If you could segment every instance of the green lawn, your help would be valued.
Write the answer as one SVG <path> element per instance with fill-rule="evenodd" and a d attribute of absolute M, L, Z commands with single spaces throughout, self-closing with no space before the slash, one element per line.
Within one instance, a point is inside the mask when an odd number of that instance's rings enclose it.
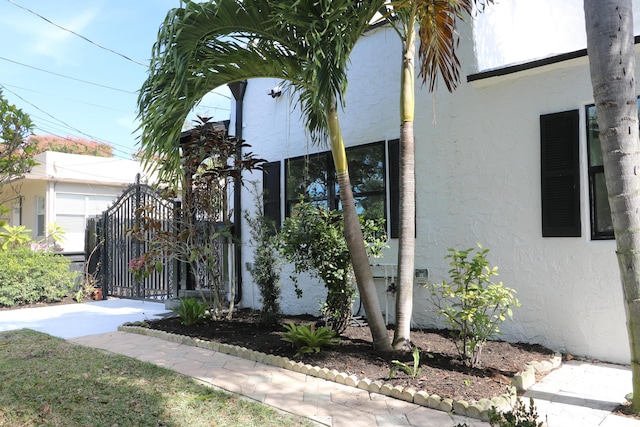
<path fill-rule="evenodd" d="M 97 426 L 118 427 L 141 426 L 261 426 L 312 426 L 311 421 L 281 414 L 269 407 L 212 389 L 174 372 L 151 364 L 85 347 L 78 346 L 48 335 L 28 330 L 0 332 L 0 426 Z"/>

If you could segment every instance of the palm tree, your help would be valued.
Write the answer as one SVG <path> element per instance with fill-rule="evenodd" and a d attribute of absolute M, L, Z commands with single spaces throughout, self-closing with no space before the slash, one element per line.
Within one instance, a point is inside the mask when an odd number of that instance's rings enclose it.
<path fill-rule="evenodd" d="M 148 161 L 159 155 L 164 159 L 158 170 L 161 177 L 170 178 L 179 174 L 180 158 L 175 146 L 179 138 L 183 122 L 191 109 L 210 91 L 221 85 L 257 77 L 282 78 L 297 94 L 311 137 L 317 142 L 329 137 L 339 185 L 345 223 L 345 237 L 350 251 L 356 279 L 371 331 L 375 348 L 387 350 L 391 347 L 381 311 L 352 194 L 344 145 L 338 119 L 338 104 L 344 106 L 343 95 L 346 90 L 346 71 L 349 54 L 384 0 L 350 0 L 279 2 L 263 0 L 219 0 L 201 4 L 188 1 L 184 7 L 171 10 L 160 29 L 158 39 L 153 49 L 149 75 L 142 87 L 138 102 L 142 130 L 141 143 L 144 159 Z"/>
<path fill-rule="evenodd" d="M 622 282 L 630 346 L 633 390 L 632 413 L 640 414 L 640 215 L 640 183 L 637 169 L 640 164 L 639 131 L 637 116 L 635 59 L 632 5 L 632 0 L 584 0 L 588 55 L 598 123 L 606 183 L 616 243 L 616 250 Z"/>
<path fill-rule="evenodd" d="M 475 5 L 482 9 L 494 0 L 397 0 L 386 4 L 388 21 L 396 31 L 402 42 L 402 60 L 400 102 L 401 125 L 399 146 L 400 154 L 400 226 L 398 248 L 398 283 L 396 287 L 396 313 L 393 348 L 406 350 L 410 349 L 410 330 L 413 306 L 413 291 L 415 260 L 415 167 L 414 144 L 415 78 L 415 54 L 416 42 L 419 42 L 419 72 L 424 84 L 429 80 L 429 91 L 433 91 L 440 76 L 449 91 L 453 91 L 459 82 L 459 73 L 460 63 L 456 53 L 459 37 L 456 30 L 458 21 L 465 15 L 469 16 Z"/>

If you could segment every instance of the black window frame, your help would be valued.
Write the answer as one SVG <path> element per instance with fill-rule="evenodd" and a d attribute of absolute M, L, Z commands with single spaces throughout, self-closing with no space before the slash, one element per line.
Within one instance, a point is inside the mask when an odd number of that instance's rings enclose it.
<path fill-rule="evenodd" d="M 601 221 L 601 216 L 605 214 L 598 209 L 601 202 L 599 199 L 599 191 L 597 191 L 598 179 L 604 176 L 604 168 L 603 163 L 597 163 L 592 154 L 592 146 L 593 142 L 592 135 L 595 133 L 599 133 L 595 110 L 595 104 L 585 105 L 586 148 L 587 154 L 587 164 L 589 192 L 589 197 L 591 240 L 611 240 L 615 238 L 612 226 L 609 230 L 601 230 L 599 224 Z M 609 208 L 609 223 L 611 223 L 610 214 Z"/>
<path fill-rule="evenodd" d="M 590 218 L 591 224 L 591 240 L 611 240 L 615 239 L 607 193 L 605 186 L 604 190 L 606 202 L 606 207 L 599 198 L 602 193 L 602 187 L 598 192 L 598 185 L 604 184 L 604 168 L 603 163 L 597 163 L 596 160 L 602 161 L 602 156 L 598 155 L 599 159 L 592 158 L 592 135 L 598 131 L 598 125 L 596 119 L 596 109 L 595 104 L 590 104 L 585 106 L 585 121 L 586 137 L 587 163 L 589 190 Z M 606 230 L 601 230 L 602 216 L 606 215 L 610 216 L 606 222 L 609 226 Z M 640 97 L 637 97 L 638 117 L 640 120 Z M 592 125 L 596 129 L 591 129 Z M 590 113 L 593 112 L 593 117 Z M 598 145 L 600 144 L 598 138 Z"/>
<path fill-rule="evenodd" d="M 331 151 L 323 151 L 285 159 L 284 163 L 285 171 L 284 175 L 285 179 L 284 192 L 285 216 L 289 216 L 293 205 L 298 202 L 299 194 L 294 194 L 290 188 L 291 183 L 290 178 L 290 174 L 292 163 L 302 161 L 307 162 L 313 158 L 324 165 L 327 174 L 325 186 L 326 186 L 325 195 L 322 197 L 315 196 L 308 199 L 319 204 L 324 204 L 331 209 L 339 209 L 340 205 L 339 189 L 337 187 L 337 182 L 335 169 Z M 382 186 L 380 190 L 360 192 L 354 191 L 354 198 L 373 196 L 381 196 L 383 201 L 383 212 L 385 222 L 388 222 L 387 216 L 388 202 L 387 192 L 388 188 L 387 170 L 386 147 L 385 141 L 376 141 L 369 143 L 363 144 L 346 148 L 347 159 L 350 164 L 349 166 L 350 174 L 352 174 L 354 168 L 352 162 L 354 157 L 349 155 L 355 150 L 364 149 L 368 147 L 375 147 L 380 150 L 382 166 L 381 176 Z"/>

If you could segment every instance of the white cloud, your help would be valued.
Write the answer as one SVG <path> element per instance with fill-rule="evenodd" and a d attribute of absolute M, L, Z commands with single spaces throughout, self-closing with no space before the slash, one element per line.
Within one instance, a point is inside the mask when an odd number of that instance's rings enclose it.
<path fill-rule="evenodd" d="M 42 21 L 42 24 L 32 29 L 32 36 L 34 40 L 30 46 L 30 50 L 35 53 L 47 56 L 55 59 L 58 64 L 75 63 L 70 46 L 74 41 L 79 40 L 76 36 L 53 25 Z M 55 21 L 58 25 L 80 34 L 88 27 L 90 23 L 94 20 L 98 13 L 98 9 L 90 9 L 81 12 L 75 15 L 59 21 Z"/>

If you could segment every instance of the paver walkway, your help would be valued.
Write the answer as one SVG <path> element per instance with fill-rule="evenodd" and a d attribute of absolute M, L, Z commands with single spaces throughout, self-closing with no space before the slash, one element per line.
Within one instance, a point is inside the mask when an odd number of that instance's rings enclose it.
<path fill-rule="evenodd" d="M 427 427 L 452 427 L 459 423 L 466 423 L 471 427 L 487 427 L 488 423 L 449 414 L 385 396 L 280 368 L 213 351 L 167 341 L 157 338 L 122 332 L 112 332 L 104 334 L 81 337 L 69 340 L 76 343 L 124 355 L 155 364 L 178 372 L 231 392 L 243 395 L 284 411 L 309 418 L 321 425 L 336 427 L 387 427 L 404 426 Z"/>

